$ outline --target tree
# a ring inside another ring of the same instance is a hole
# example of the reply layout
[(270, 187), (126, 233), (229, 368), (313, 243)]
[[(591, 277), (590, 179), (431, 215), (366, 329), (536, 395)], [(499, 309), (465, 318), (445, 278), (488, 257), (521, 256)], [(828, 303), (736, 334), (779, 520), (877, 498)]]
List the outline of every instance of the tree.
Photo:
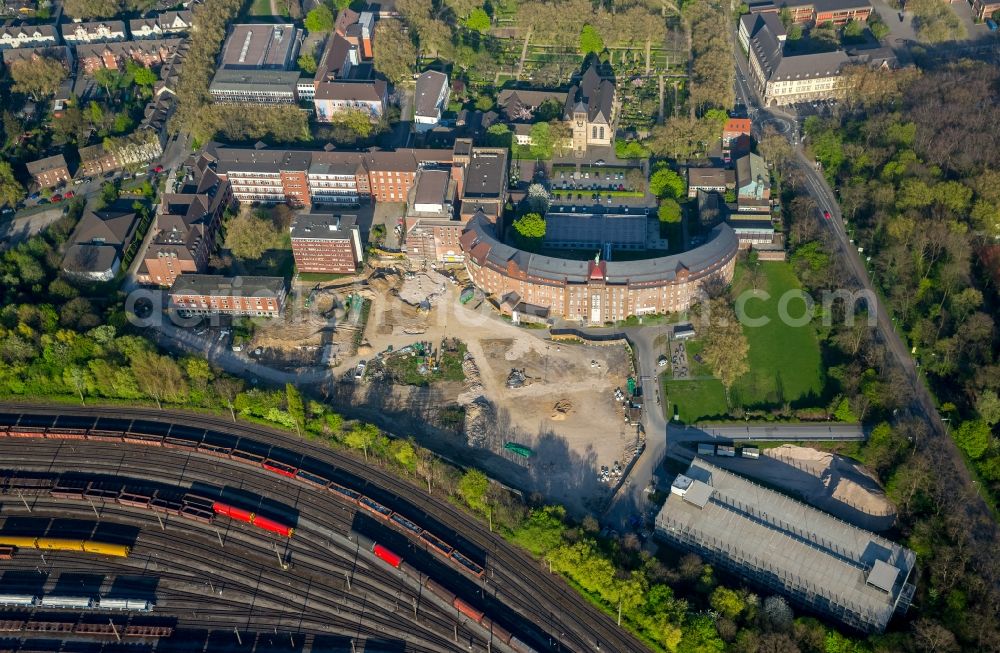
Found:
[(585, 56), (592, 53), (597, 54), (603, 51), (605, 47), (603, 40), (595, 28), (588, 24), (585, 24), (580, 32), (579, 43), (579, 47), (581, 51)]
[(113, 89), (117, 89), (122, 83), (123, 77), (119, 71), (115, 69), (105, 68), (101, 68), (93, 72), (94, 81), (104, 88), (109, 97), (112, 95)]
[(410, 77), (417, 57), (416, 49), (409, 35), (403, 30), (403, 24), (398, 20), (389, 18), (377, 21), (375, 30), (373, 58), (375, 68), (394, 84), (398, 84)]
[(286, 393), (286, 401), (288, 413), (291, 415), (295, 423), (296, 431), (300, 436), (305, 427), (305, 408), (302, 396), (298, 389), (291, 383), (286, 383), (285, 389)]
[(531, 151), (532, 155), (540, 159), (551, 159), (553, 152), (554, 140), (551, 128), (549, 123), (539, 122), (531, 126), (530, 135), (532, 141), (531, 146)]
[(763, 136), (758, 144), (758, 150), (768, 163), (772, 164), (780, 168), (784, 166), (792, 155), (791, 147), (787, 140), (781, 135), (776, 130), (772, 125), (766, 125)]
[(269, 219), (261, 216), (251, 210), (245, 208), (225, 222), (225, 247), (229, 249), (236, 258), (243, 260), (257, 260), (267, 250), (278, 246), (281, 234), (276, 230)]
[(976, 411), (982, 420), (991, 427), (1000, 422), (1000, 400), (996, 391), (987, 389), (981, 392), (977, 398), (976, 403)]
[(625, 186), (631, 190), (644, 193), (647, 189), (647, 179), (641, 168), (629, 168), (628, 172), (625, 175)]
[(491, 147), (510, 147), (512, 140), (511, 132), (508, 126), (503, 123), (495, 123), (487, 129), (486, 137), (487, 145)]
[(527, 213), (514, 221), (512, 226), (519, 237), (528, 240), (539, 240), (543, 238), (546, 232), (546, 224), (543, 216), (538, 213)]
[(314, 56), (308, 53), (298, 56), (297, 63), (298, 67), (304, 72), (311, 75), (315, 74), (317, 70), (317, 63)]
[(701, 317), (702, 329), (706, 332), (702, 356), (714, 375), (722, 382), (726, 392), (727, 404), (730, 403), (730, 391), (735, 382), (749, 370), (748, 362), (749, 344), (734, 310), (725, 297), (719, 297), (703, 302), (701, 306)]
[(150, 351), (140, 350), (133, 355), (131, 361), (131, 368), (139, 387), (141, 391), (155, 400), (158, 407), (162, 409), (162, 401), (179, 401), (187, 392), (187, 386), (180, 368), (174, 359), (168, 356), (162, 356)]
[(307, 13), (304, 23), (305, 28), (311, 33), (326, 33), (332, 30), (335, 22), (333, 14), (330, 8), (324, 4), (320, 4)]
[(11, 164), (5, 160), (0, 160), (0, 205), (4, 205), (13, 207), (25, 197), (25, 192), (24, 188), (17, 180), (14, 176)]
[(487, 503), (487, 492), (489, 488), (489, 480), (483, 472), (475, 469), (470, 469), (463, 475), (458, 484), (458, 493), (469, 507), (476, 511), (484, 514), (488, 513), (489, 507)]
[(367, 462), (369, 451), (379, 438), (381, 434), (378, 428), (374, 425), (366, 423), (357, 423), (344, 437), (345, 444), (350, 448), (363, 450)]
[(145, 66), (136, 63), (132, 61), (127, 61), (126, 68), (127, 74), (132, 80), (136, 84), (143, 87), (153, 87), (159, 79), (157, 73)]
[(9, 73), (14, 82), (12, 89), (16, 92), (24, 93), (30, 95), (36, 102), (55, 94), (67, 76), (67, 71), (62, 62), (54, 58), (42, 56), (29, 60), (19, 60), (12, 63), (9, 67)]
[(490, 28), (491, 24), (490, 17), (483, 8), (479, 7), (472, 11), (465, 20), (465, 26), (469, 29), (482, 33), (487, 32)]
[(362, 109), (357, 109), (349, 108), (338, 111), (332, 115), (330, 119), (332, 124), (340, 126), (352, 132), (362, 139), (369, 137), (372, 133), (375, 127), (372, 121), (371, 114)]
[(954, 432), (954, 438), (959, 447), (969, 455), (974, 461), (983, 457), (990, 445), (990, 427), (984, 420), (966, 420)]
[(649, 191), (659, 198), (670, 198), (677, 199), (685, 196), (687, 191), (686, 183), (683, 177), (676, 172), (666, 167), (661, 167), (652, 174), (649, 181)]
[(739, 617), (746, 607), (746, 602), (743, 596), (739, 592), (720, 586), (711, 593), (710, 602), (712, 608), (727, 618), (733, 620)]
[(65, 0), (64, 5), (65, 14), (73, 18), (83, 19), (96, 18), (105, 18), (112, 17), (119, 13), (122, 8), (122, 4), (120, 0)]
[(543, 214), (549, 209), (550, 199), (549, 193), (545, 186), (539, 183), (533, 183), (529, 186), (526, 199), (528, 206), (532, 212)]
[(682, 216), (681, 208), (677, 201), (671, 198), (667, 198), (660, 201), (658, 212), (658, 217), (660, 222), (674, 224), (681, 222)]

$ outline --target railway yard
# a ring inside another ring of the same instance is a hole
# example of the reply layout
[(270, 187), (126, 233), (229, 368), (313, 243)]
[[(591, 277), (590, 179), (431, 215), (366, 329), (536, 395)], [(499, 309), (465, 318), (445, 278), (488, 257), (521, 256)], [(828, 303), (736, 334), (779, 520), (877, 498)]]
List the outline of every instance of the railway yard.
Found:
[(397, 477), (358, 460), (270, 429), (211, 417), (148, 410), (71, 408), (54, 411), (9, 409), (0, 413), (0, 651), (181, 651), (508, 651), (639, 651), (645, 647), (526, 554), (490, 532), (473, 517)]

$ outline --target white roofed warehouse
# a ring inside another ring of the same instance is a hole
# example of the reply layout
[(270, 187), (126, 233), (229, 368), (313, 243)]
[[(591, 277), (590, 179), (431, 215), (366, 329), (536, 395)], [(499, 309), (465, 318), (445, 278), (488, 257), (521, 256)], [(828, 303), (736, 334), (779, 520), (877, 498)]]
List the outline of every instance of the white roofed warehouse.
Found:
[(656, 533), (675, 546), (692, 552), (757, 586), (782, 594), (798, 606), (837, 620), (864, 632), (882, 632), (894, 614), (906, 612), (914, 592), (914, 552), (872, 533), (846, 523), (809, 506), (696, 458), (685, 474), (677, 475), (667, 500), (656, 519)]

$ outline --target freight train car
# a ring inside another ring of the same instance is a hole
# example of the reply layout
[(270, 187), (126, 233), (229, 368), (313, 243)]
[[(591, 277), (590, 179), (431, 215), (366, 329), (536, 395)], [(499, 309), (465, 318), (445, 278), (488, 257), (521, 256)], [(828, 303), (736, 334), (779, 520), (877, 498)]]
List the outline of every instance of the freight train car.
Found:
[(0, 535), (0, 546), (11, 546), (21, 549), (28, 549), (56, 551), (79, 551), (117, 557), (127, 557), (130, 552), (130, 546), (88, 540), (21, 536)]
[(257, 515), (251, 511), (236, 507), (219, 501), (214, 501), (211, 506), (212, 511), (216, 514), (220, 514), (234, 520), (244, 522), (266, 531), (275, 533), (284, 537), (292, 537), (294, 532), (294, 528), (271, 519)]

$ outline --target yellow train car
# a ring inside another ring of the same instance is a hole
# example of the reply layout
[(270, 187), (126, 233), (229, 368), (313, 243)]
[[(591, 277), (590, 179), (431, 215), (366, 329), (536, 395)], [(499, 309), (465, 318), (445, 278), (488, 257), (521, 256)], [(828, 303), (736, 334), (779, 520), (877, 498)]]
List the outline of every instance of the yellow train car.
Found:
[(13, 546), (18, 548), (53, 551), (72, 551), (85, 552), (116, 557), (128, 557), (130, 550), (129, 546), (96, 541), (61, 538), (40, 538), (21, 536), (12, 536), (0, 535), (0, 546)]
[(130, 550), (130, 546), (94, 541), (83, 541), (83, 550), (87, 552), (117, 557), (128, 557)]

